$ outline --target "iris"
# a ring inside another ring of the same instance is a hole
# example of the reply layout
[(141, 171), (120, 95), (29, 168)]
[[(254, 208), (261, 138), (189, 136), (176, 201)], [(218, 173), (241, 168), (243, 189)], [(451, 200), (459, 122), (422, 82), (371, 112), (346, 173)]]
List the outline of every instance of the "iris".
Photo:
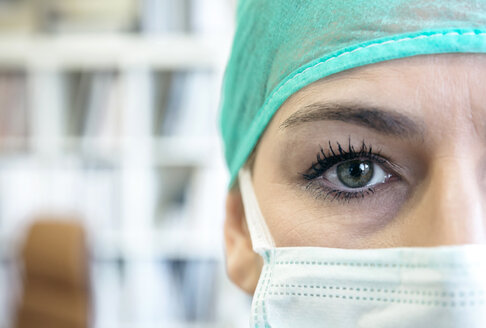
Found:
[(364, 160), (353, 160), (338, 165), (336, 168), (337, 177), (341, 183), (350, 188), (361, 188), (366, 186), (372, 179), (374, 174), (373, 165), (372, 161)]

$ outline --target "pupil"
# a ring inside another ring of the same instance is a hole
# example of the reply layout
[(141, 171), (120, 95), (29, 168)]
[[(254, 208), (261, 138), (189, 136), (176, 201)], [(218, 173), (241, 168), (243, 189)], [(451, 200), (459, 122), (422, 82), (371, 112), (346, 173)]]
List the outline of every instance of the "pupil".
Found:
[(366, 164), (363, 163), (359, 163), (361, 164), (351, 166), (350, 169), (350, 175), (354, 178), (359, 178), (362, 174), (367, 168)]
[(341, 164), (337, 166), (337, 174), (339, 179), (342, 183), (348, 187), (353, 188), (360, 188), (366, 186), (371, 180), (373, 176), (373, 167), (370, 161), (357, 160), (353, 160)]

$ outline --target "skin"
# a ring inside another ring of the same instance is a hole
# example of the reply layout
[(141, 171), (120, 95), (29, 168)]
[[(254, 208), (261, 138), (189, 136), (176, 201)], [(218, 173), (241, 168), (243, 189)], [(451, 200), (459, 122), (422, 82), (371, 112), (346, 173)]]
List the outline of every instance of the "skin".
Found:
[[(411, 247), (486, 243), (485, 199), (486, 195), (486, 56), (479, 54), (441, 54), (404, 58), (360, 67), (327, 77), (305, 87), (290, 97), (275, 114), (261, 138), (254, 154), (252, 180), (260, 208), (277, 246), (314, 246), (355, 249), (368, 248)], [(302, 175), (315, 162), (321, 146), (326, 154), (330, 154), (329, 141), (336, 152), (338, 142), (347, 150), (349, 143), (359, 151), (363, 142), (390, 165), (381, 167), (390, 177), (373, 186), (374, 193), (348, 199), (335, 199), (333, 194), (324, 197), (323, 187), (337, 189), (339, 180), (330, 181), (321, 176), (310, 187)], [(307, 105), (318, 103), (351, 103), (359, 103), (380, 108), (391, 113), (400, 112), (417, 124), (415, 133), (399, 136), (383, 133), (362, 125), (336, 120), (320, 120), (305, 122), (284, 129), (281, 124)], [(261, 271), (262, 261), (252, 250), (240, 193), (237, 186), (228, 193), (226, 204), (225, 234), (227, 271), (233, 282), (250, 294), (254, 292)]]

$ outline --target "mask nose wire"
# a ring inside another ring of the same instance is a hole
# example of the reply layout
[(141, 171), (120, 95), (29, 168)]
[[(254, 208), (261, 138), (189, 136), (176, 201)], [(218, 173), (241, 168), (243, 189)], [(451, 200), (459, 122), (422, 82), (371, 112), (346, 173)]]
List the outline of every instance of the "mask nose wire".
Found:
[(253, 250), (257, 253), (261, 255), (266, 251), (275, 247), (275, 243), (272, 237), (261, 211), (253, 188), (250, 170), (244, 165), (239, 172), (239, 184), (243, 202), (247, 224), (252, 242)]

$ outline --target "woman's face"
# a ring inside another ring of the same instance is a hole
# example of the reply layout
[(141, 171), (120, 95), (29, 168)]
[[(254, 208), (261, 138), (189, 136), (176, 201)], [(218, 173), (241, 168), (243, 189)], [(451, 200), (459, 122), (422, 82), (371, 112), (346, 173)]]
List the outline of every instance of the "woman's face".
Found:
[(486, 157), (486, 56), (475, 54), (444, 54), (431, 56), (418, 56), (374, 64), (343, 72), (311, 84), (290, 97), (276, 113), (262, 137), (256, 150), (253, 171), (253, 184), (261, 210), (277, 246), (316, 246), (340, 248), (377, 248), (407, 246), (429, 246), (486, 242)]

